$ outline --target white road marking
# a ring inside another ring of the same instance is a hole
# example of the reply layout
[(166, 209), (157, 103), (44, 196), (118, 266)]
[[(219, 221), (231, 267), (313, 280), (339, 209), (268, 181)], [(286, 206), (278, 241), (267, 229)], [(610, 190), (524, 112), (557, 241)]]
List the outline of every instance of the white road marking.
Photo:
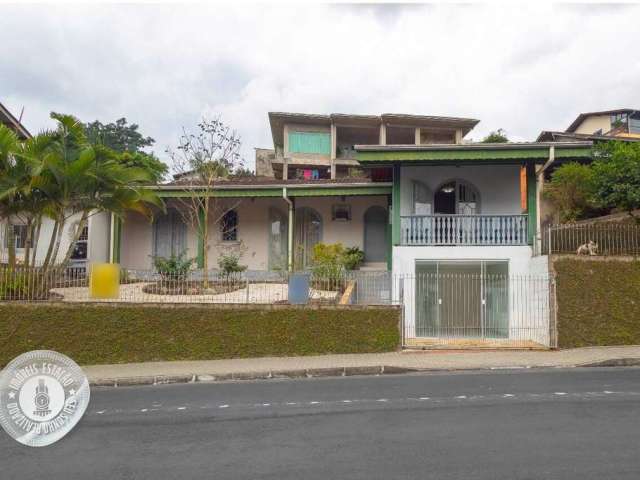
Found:
[(567, 395), (567, 393), (565, 392), (554, 392), (554, 395), (561, 396)]
[(343, 400), (342, 403), (352, 403), (352, 401), (350, 400)]
[(377, 402), (388, 402), (388, 399), (384, 398), (380, 398), (382, 399), (378, 399)]
[(178, 407), (177, 410), (186, 410), (186, 407)]
[(465, 399), (468, 397), (465, 395), (460, 395), (455, 397), (457, 399)]
[(145, 408), (140, 410), (142, 412), (146, 412), (149, 410)]
[(222, 409), (227, 408), (230, 406), (227, 404), (222, 404), (224, 405), (219, 405), (218, 408)]
[(311, 405), (316, 405), (320, 403), (321, 402), (316, 401), (312, 401), (308, 403)]
[(506, 398), (514, 397), (516, 395), (510, 394), (504, 394), (503, 397)]

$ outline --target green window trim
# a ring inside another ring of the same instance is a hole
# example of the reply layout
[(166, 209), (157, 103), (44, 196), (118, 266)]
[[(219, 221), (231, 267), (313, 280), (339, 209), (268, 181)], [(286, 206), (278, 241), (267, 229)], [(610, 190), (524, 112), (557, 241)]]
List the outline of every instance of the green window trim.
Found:
[(288, 134), (288, 152), (293, 153), (322, 154), (327, 155), (331, 155), (331, 134), (322, 132), (305, 132), (293, 131)]

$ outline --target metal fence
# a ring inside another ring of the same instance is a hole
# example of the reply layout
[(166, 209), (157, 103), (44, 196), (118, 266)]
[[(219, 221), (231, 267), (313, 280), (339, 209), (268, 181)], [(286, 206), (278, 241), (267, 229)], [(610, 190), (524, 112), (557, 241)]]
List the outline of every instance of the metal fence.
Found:
[[(90, 272), (83, 268), (50, 269), (0, 266), (0, 301), (116, 302), (143, 303), (210, 303), (267, 304), (289, 303), (290, 288), (303, 289), (296, 296), (295, 303), (310, 304), (391, 304), (391, 274), (387, 272), (345, 272), (335, 275), (318, 275), (308, 272), (291, 274), (287, 272), (249, 271), (227, 275), (218, 271), (210, 271), (207, 276), (201, 271), (196, 270), (180, 275), (163, 274), (150, 270), (121, 269), (118, 295), (114, 298), (94, 298), (91, 293), (90, 282)], [(298, 280), (293, 283), (294, 275)]]
[(119, 290), (116, 298), (102, 299), (92, 298), (89, 278), (84, 269), (48, 270), (29, 268), (10, 269), (5, 266), (0, 269), (0, 301), (102, 302), (222, 304), (282, 304), (297, 303), (309, 305), (400, 305), (402, 313), (402, 346), (422, 348), (444, 346), (453, 347), (528, 348), (551, 347), (556, 346), (555, 323), (555, 283), (552, 277), (545, 275), (523, 275), (425, 274), (393, 275), (389, 272), (356, 271), (330, 276), (319, 276), (312, 273), (299, 273), (251, 271), (229, 275), (211, 271), (206, 277), (200, 270), (181, 275), (164, 275), (148, 270), (121, 270)]
[(393, 278), (399, 295), (399, 303), (403, 305), (403, 319), (402, 323), (403, 345), (407, 347), (430, 347), (445, 346), (503, 348), (544, 348), (557, 346), (555, 294), (555, 279), (548, 275), (415, 274)]
[(541, 254), (578, 254), (578, 248), (581, 255), (602, 255), (606, 256), (623, 255), (629, 255), (636, 256), (640, 255), (640, 225), (619, 223), (593, 223), (589, 224), (572, 224), (554, 225), (544, 228), (541, 237)]

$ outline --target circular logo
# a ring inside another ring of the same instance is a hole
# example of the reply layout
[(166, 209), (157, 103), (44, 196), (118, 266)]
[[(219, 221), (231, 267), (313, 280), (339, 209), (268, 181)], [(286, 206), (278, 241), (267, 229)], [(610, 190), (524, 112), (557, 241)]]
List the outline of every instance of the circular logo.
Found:
[(7, 433), (20, 443), (36, 447), (50, 445), (65, 436), (81, 419), (88, 405), (90, 397), (89, 383), (81, 368), (69, 357), (53, 351), (39, 350), (22, 354), (9, 363), (0, 374), (0, 423)]

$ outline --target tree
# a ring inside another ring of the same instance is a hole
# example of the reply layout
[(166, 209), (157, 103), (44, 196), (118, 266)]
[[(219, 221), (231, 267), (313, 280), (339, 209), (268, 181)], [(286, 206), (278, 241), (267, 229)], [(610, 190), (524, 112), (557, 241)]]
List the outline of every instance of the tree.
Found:
[[(45, 132), (23, 142), (13, 143), (4, 130), (0, 130), (0, 199), (3, 216), (25, 215), (38, 226), (44, 216), (50, 217), (54, 223), (44, 262), (45, 269), (57, 261), (63, 235), (70, 219), (79, 214), (79, 221), (73, 230), (70, 244), (60, 266), (65, 267), (69, 261), (75, 245), (88, 221), (89, 216), (97, 212), (106, 211), (121, 215), (128, 209), (151, 215), (151, 206), (162, 207), (162, 203), (152, 190), (141, 188), (150, 182), (150, 175), (144, 170), (125, 166), (121, 162), (117, 153), (102, 144), (91, 144), (86, 137), (84, 127), (74, 116), (52, 113), (51, 117), (58, 123), (55, 131)], [(26, 231), (31, 235), (31, 222)]]
[(231, 173), (243, 167), (243, 163), (239, 153), (241, 143), (239, 136), (219, 119), (203, 119), (197, 126), (197, 134), (189, 133), (184, 127), (175, 150), (170, 149), (166, 150), (172, 161), (172, 166), (183, 188), (183, 196), (177, 199), (181, 206), (179, 211), (184, 221), (196, 231), (202, 240), (204, 247), (202, 254), (202, 266), (204, 273), (204, 288), (208, 288), (208, 274), (209, 258), (208, 249), (210, 232), (209, 223), (220, 225), (224, 215), (238, 204), (231, 205), (220, 202), (217, 198), (209, 195), (215, 185), (229, 177)]
[(140, 168), (148, 172), (154, 182), (160, 182), (168, 172), (168, 167), (153, 154), (143, 150), (154, 145), (155, 141), (152, 137), (144, 137), (138, 130), (139, 126), (135, 124), (128, 124), (126, 118), (120, 118), (114, 123), (103, 124), (98, 120), (84, 125), (88, 142), (94, 145), (103, 145), (120, 154), (120, 160), (128, 167)]
[(506, 143), (510, 141), (507, 136), (506, 131), (500, 128), (495, 131), (491, 131), (485, 138), (480, 141), (483, 143)]
[(551, 179), (545, 187), (543, 191), (544, 196), (549, 199), (559, 212), (561, 222), (574, 221), (584, 217), (588, 212), (594, 208), (593, 196), (594, 192), (594, 177), (592, 167), (575, 162), (564, 164), (555, 170), (551, 176)]
[(618, 208), (627, 212), (638, 221), (639, 219), (633, 215), (633, 211), (640, 208), (640, 143), (628, 142), (609, 142), (598, 145), (594, 152), (595, 160), (592, 166), (594, 178), (594, 197), (597, 204), (604, 208)]

